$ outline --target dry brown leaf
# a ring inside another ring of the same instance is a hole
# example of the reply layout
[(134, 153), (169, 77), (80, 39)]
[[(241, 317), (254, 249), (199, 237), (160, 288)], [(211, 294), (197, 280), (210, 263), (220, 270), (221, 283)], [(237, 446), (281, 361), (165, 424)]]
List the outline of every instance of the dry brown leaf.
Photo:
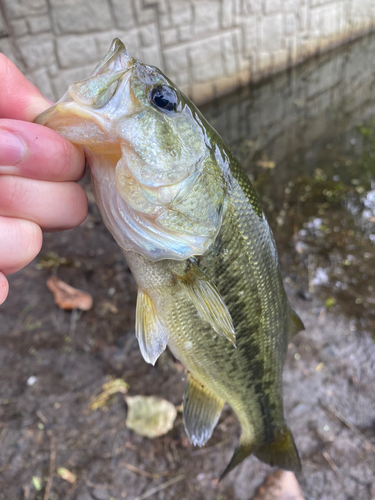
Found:
[(305, 500), (301, 489), (294, 473), (289, 471), (278, 470), (269, 475), (261, 486), (259, 487), (252, 500)]
[(55, 302), (60, 308), (65, 310), (78, 309), (85, 311), (90, 310), (93, 304), (92, 296), (88, 293), (72, 287), (55, 276), (51, 276), (47, 281), (47, 287), (54, 295)]

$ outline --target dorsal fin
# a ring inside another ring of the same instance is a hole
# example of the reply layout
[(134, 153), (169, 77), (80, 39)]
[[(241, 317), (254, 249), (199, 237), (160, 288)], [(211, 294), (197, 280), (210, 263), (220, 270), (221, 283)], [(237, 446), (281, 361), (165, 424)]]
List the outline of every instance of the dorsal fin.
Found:
[(184, 289), (187, 295), (193, 303), (204, 320), (211, 324), (212, 328), (220, 335), (226, 338), (235, 346), (235, 333), (231, 315), (220, 294), (216, 287), (194, 262), (190, 261), (188, 270), (185, 275), (176, 277), (179, 282)]
[(141, 352), (146, 362), (154, 365), (161, 353), (165, 350), (168, 340), (168, 331), (161, 320), (158, 314), (155, 306), (150, 296), (139, 287), (138, 292), (136, 312), (136, 334)]
[(218, 398), (210, 391), (201, 384), (190, 374), (188, 374), (187, 383), (183, 400), (183, 419), (186, 432), (190, 442), (194, 445), (203, 446), (210, 438), (220, 416), (224, 401)]

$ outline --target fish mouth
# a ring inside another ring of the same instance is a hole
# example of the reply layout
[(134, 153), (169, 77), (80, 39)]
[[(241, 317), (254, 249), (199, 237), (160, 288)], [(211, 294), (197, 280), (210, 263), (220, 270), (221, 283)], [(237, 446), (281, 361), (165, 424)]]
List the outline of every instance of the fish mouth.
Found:
[(85, 145), (85, 133), (80, 141), (77, 132), (73, 136), (68, 132), (68, 128), (73, 127), (76, 132), (78, 127), (82, 127), (82, 133), (87, 127), (87, 123), (97, 127), (103, 133), (108, 133), (113, 123), (113, 113), (107, 111), (106, 106), (112, 98), (120, 86), (124, 89), (128, 84), (128, 80), (136, 61), (128, 52), (122, 42), (118, 38), (114, 39), (108, 52), (95, 68), (89, 77), (71, 84), (68, 90), (58, 102), (35, 119), (35, 123), (53, 128), (69, 140), (77, 144)]

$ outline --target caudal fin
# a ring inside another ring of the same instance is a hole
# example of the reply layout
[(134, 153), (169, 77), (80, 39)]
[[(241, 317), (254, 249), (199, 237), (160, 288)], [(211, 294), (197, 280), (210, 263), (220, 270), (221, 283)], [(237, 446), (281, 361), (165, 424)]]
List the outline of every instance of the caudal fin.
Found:
[(220, 477), (220, 481), (232, 470), (244, 460), (248, 456), (253, 453), (260, 460), (272, 466), (276, 466), (282, 469), (292, 471), (296, 473), (300, 472), (302, 469), (299, 456), (292, 434), (288, 427), (285, 427), (285, 431), (274, 441), (257, 447), (242, 443), (238, 445), (227, 467)]
[(274, 442), (261, 445), (254, 453), (257, 458), (266, 463), (272, 466), (276, 466), (282, 469), (292, 471), (296, 473), (300, 472), (302, 468), (298, 452), (291, 432), (289, 428), (285, 426), (285, 430)]

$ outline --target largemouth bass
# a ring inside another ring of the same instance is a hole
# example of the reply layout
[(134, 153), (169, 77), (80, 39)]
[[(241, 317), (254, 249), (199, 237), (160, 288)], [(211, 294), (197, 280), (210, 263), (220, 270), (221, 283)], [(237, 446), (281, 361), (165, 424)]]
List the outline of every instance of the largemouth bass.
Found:
[(187, 97), (159, 70), (133, 59), (119, 40), (115, 38), (108, 53), (87, 79), (71, 84), (67, 92), (58, 103), (38, 117), (37, 122), (56, 130), (73, 143), (83, 146), (90, 166), (95, 197), (105, 223), (122, 249), (138, 286), (136, 333), (142, 355), (147, 362), (154, 364), (167, 345), (187, 369), (187, 383), (183, 401), (183, 420), (188, 437), (194, 445), (203, 446), (212, 435), (225, 401), (232, 407), (242, 427), (241, 439), (223, 476), (252, 453), (268, 464), (295, 471), (300, 470), (300, 462), (292, 435), (284, 420), (282, 390), (282, 372), (288, 341), (304, 325), (289, 304), (283, 287), (274, 240), (255, 191), (246, 175), (221, 138)]

